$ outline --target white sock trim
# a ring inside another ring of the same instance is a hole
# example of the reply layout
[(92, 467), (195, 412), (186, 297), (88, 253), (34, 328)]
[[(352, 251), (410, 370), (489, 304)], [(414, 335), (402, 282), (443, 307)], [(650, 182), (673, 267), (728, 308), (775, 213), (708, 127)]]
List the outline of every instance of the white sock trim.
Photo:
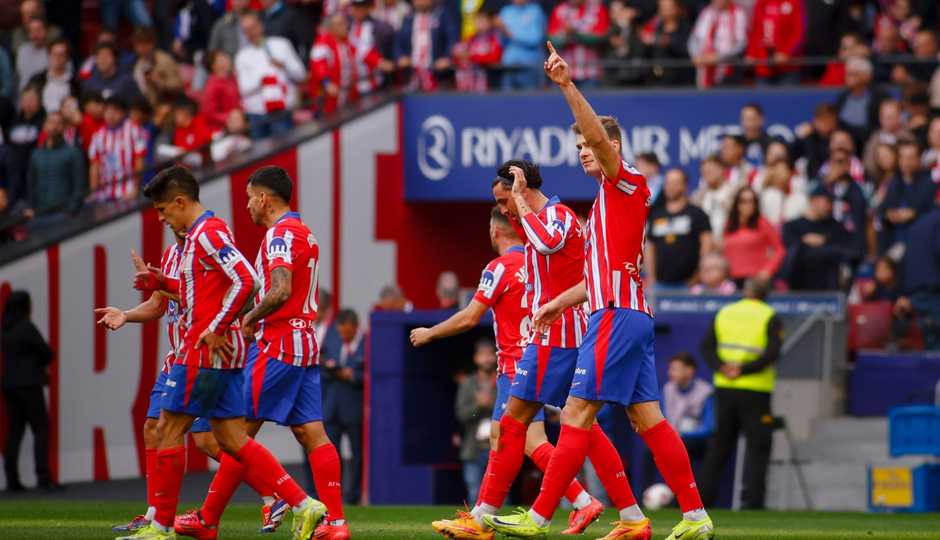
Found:
[(275, 499), (273, 496), (262, 496), (261, 499), (264, 505), (269, 506), (274, 503)]
[(544, 517), (540, 515), (531, 508), (529, 511), (530, 518), (531, 517), (539, 527), (544, 527), (550, 524), (550, 520), (549, 520)]
[(621, 521), (626, 521), (631, 522), (643, 520), (645, 516), (640, 508), (637, 504), (635, 504), (628, 507), (619, 510), (619, 517)]
[(683, 518), (689, 521), (702, 521), (708, 518), (708, 515), (704, 508), (703, 508), (683, 513)]
[(590, 505), (593, 499), (585, 490), (582, 490), (575, 499), (572, 503), (575, 509), (579, 510), (586, 507)]
[(471, 511), (471, 515), (480, 527), (485, 527), (481, 516), (494, 514), (499, 510), (491, 505), (485, 504), (481, 504), (474, 507)]
[(307, 497), (297, 506), (292, 507), (292, 510), (296, 512), (300, 512), (304, 511), (307, 507), (309, 507), (313, 498)]
[(153, 506), (149, 506), (144, 516), (144, 517), (147, 521), (151, 521), (155, 518), (156, 508)]

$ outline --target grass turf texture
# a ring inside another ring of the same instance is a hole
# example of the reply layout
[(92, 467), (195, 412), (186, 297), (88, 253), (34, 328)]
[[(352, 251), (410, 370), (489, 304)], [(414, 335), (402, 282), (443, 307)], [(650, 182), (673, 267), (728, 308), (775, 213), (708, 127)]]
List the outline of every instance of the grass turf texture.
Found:
[[(933, 514), (918, 515), (786, 512), (740, 512), (716, 511), (712, 513), (720, 539), (799, 539), (803, 540), (920, 539), (940, 540), (940, 516)], [(37, 540), (102, 539), (115, 537), (109, 530), (112, 525), (125, 522), (141, 510), (141, 503), (0, 500), (0, 538)], [(354, 540), (396, 540), (441, 538), (430, 527), (430, 521), (453, 515), (453, 507), (351, 507), (347, 511)], [(260, 535), (256, 533), (259, 523), (258, 505), (238, 504), (226, 510), (219, 539), (232, 540), (289, 539), (289, 516), (284, 527), (274, 535)], [(551, 539), (601, 537), (609, 530), (606, 523), (615, 519), (615, 514), (609, 510), (599, 522), (589, 526), (586, 536), (568, 537), (559, 534), (566, 517), (559, 513), (556, 517)], [(652, 512), (655, 540), (664, 538), (678, 519), (678, 510)], [(181, 511), (190, 506), (181, 504)]]

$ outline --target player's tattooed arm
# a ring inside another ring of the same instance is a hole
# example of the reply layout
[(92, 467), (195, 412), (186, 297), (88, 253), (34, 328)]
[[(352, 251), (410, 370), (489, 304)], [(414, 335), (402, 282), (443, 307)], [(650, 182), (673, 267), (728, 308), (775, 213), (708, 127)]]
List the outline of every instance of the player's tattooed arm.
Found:
[(251, 310), (244, 318), (242, 324), (244, 333), (253, 332), (254, 326), (263, 318), (280, 308), (289, 298), (291, 294), (291, 285), (292, 275), (291, 271), (284, 267), (277, 267), (272, 270), (270, 275), (271, 285), (261, 302), (254, 306)]

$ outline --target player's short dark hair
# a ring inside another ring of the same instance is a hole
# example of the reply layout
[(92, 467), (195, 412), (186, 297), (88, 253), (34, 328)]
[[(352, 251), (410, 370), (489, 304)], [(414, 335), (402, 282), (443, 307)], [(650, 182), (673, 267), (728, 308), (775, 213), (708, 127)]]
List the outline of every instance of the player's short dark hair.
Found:
[(359, 325), (359, 319), (357, 313), (353, 310), (349, 308), (345, 308), (340, 310), (337, 314), (335, 318), (335, 323), (338, 325), (346, 324), (350, 324)]
[(492, 184), (493, 187), (498, 183), (503, 184), (506, 189), (510, 189), (514, 181), (509, 169), (514, 166), (518, 167), (524, 172), (528, 187), (535, 189), (540, 189), (542, 185), (542, 179), (538, 165), (528, 160), (508, 160), (501, 165), (497, 171), (497, 175)]
[(742, 107), (742, 111), (746, 109), (752, 109), (762, 117), (764, 116), (764, 112), (762, 107), (759, 103), (753, 102), (749, 102)]
[(661, 168), (661, 163), (659, 159), (657, 154), (653, 152), (645, 152), (637, 155), (636, 160), (638, 161), (642, 160), (655, 165), (657, 168)]
[(126, 112), (127, 108), (127, 105), (124, 99), (116, 95), (112, 95), (104, 99), (103, 103), (105, 107), (114, 107)]
[(143, 194), (153, 202), (165, 202), (178, 195), (182, 195), (195, 202), (199, 202), (199, 184), (189, 169), (182, 166), (173, 166), (158, 173), (144, 188)]
[[(607, 115), (605, 116), (600, 116), (599, 119), (609, 139), (615, 140), (622, 145), (622, 138), (621, 129), (618, 120), (613, 116)], [(575, 122), (571, 127), (572, 132), (576, 134), (581, 134), (581, 129)]]
[(293, 183), (289, 175), (283, 168), (275, 166), (266, 166), (258, 169), (252, 173), (247, 182), (253, 186), (265, 188), (286, 203), (290, 202), (293, 190)]
[(697, 369), (697, 364), (693, 356), (688, 352), (683, 351), (676, 354), (670, 358), (670, 363), (676, 361), (680, 362), (688, 367), (693, 369)]

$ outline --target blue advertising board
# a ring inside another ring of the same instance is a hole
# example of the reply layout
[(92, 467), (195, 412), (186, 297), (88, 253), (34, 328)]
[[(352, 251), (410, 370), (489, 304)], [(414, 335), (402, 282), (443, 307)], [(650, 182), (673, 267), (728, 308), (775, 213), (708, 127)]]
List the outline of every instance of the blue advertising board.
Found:
[[(491, 201), (491, 183), (498, 165), (508, 159), (523, 158), (535, 161), (541, 166), (546, 191), (567, 200), (592, 200), (596, 193), (596, 185), (581, 172), (573, 135), (569, 130), (573, 117), (558, 91), (536, 94), (456, 94), (412, 95), (404, 98), (404, 137), (406, 197), (409, 201)], [(759, 103), (764, 109), (769, 134), (791, 140), (797, 125), (810, 119), (816, 104), (834, 99), (835, 91), (818, 89), (789, 91), (763, 89), (759, 92), (744, 90), (699, 92), (694, 90), (633, 92), (597, 92), (586, 95), (598, 113), (616, 115), (624, 128), (623, 154), (629, 162), (639, 153), (654, 152), (665, 167), (683, 167), (689, 174), (692, 187), (698, 182), (697, 166), (700, 160), (717, 152), (723, 134), (739, 132), (739, 109), (749, 102)]]

